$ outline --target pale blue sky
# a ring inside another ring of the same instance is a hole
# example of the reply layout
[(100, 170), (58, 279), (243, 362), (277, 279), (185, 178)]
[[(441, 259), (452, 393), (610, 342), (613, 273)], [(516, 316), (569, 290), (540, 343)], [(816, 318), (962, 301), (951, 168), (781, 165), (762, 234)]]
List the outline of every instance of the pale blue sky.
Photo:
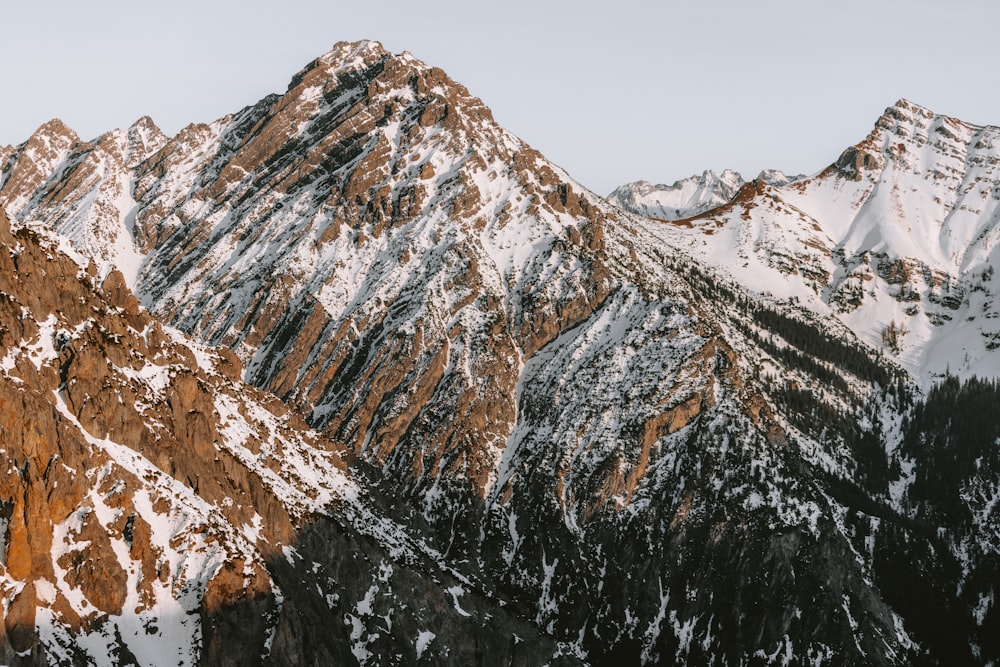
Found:
[(407, 51), (450, 74), (490, 105), (497, 120), (600, 194), (633, 179), (667, 182), (707, 169), (735, 168), (750, 178), (763, 168), (813, 173), (833, 161), (844, 147), (863, 138), (885, 107), (901, 97), (971, 122), (1000, 124), (1000, 93), (996, 84), (1000, 63), (1000, 3), (953, 0), (798, 2), (783, 0), (699, 2), (561, 2), (509, 0), (502, 3), (366, 0), (348, 2), (187, 0), (160, 3), (95, 0), (84, 2), (5, 2), (0, 27), (0, 144), (19, 143), (48, 118), (59, 117), (87, 139), (148, 114), (170, 135), (189, 122), (206, 122), (281, 90), (299, 68), (340, 40), (379, 39), (390, 51)]

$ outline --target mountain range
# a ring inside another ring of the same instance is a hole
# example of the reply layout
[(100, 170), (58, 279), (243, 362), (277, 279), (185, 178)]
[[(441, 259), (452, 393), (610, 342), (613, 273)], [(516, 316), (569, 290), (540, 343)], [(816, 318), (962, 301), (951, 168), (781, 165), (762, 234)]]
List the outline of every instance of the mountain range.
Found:
[[(723, 205), (731, 201), (746, 182), (742, 175), (729, 168), (718, 174), (708, 169), (701, 174), (676, 181), (671, 185), (659, 184), (655, 185), (647, 181), (638, 181), (618, 187), (608, 195), (607, 200), (619, 207), (642, 216), (665, 220), (676, 220), (688, 218)], [(805, 177), (801, 175), (789, 177), (779, 170), (764, 170), (755, 179), (776, 186), (782, 186)]]
[(167, 138), (148, 117), (87, 142), (53, 119), (20, 145), (0, 148), (0, 202), (12, 219), (0, 222), (3, 448), (10, 464), (0, 491), (0, 584), (4, 591), (1, 661), (12, 664), (237, 664), (913, 664), (988, 663), (1000, 658), (994, 601), (1000, 540), (996, 402), (992, 254), (998, 186), (996, 128), (970, 126), (901, 100), (880, 117), (872, 133), (814, 177), (767, 172), (749, 183), (729, 170), (664, 187), (631, 183), (604, 200), (496, 123), (484, 103), (440, 70), (369, 41), (339, 44), (293, 76), (286, 92)]
[[(884, 112), (867, 138), (846, 150), (832, 165), (810, 178), (800, 177), (787, 184), (757, 179), (729, 197), (723, 205), (662, 227), (672, 245), (682, 248), (701, 263), (716, 266), (751, 290), (782, 299), (795, 299), (821, 316), (837, 318), (873, 347), (883, 345), (883, 335), (894, 322), (901, 335), (888, 349), (917, 380), (927, 386), (950, 372), (964, 377), (975, 375), (995, 377), (1000, 369), (1000, 330), (993, 298), (999, 288), (994, 282), (995, 246), (1000, 234), (998, 128), (975, 126), (901, 100)], [(731, 194), (729, 184), (712, 188), (715, 200)], [(630, 208), (645, 212), (639, 202)]]

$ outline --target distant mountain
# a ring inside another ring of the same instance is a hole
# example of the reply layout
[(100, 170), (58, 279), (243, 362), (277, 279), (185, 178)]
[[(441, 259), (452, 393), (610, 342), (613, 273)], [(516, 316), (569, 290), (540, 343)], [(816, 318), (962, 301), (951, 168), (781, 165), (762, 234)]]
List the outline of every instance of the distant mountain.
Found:
[[(707, 169), (701, 176), (696, 175), (675, 182), (671, 185), (654, 185), (646, 181), (638, 181), (618, 187), (608, 197), (608, 201), (623, 209), (643, 216), (665, 220), (677, 220), (691, 217), (730, 202), (746, 182), (739, 173), (728, 169), (719, 174)], [(790, 177), (777, 170), (765, 170), (758, 175), (757, 179), (776, 186), (785, 185), (803, 176)]]
[[(634, 215), (593, 194), (495, 122), (484, 104), (446, 74), (374, 42), (341, 43), (296, 74), (285, 93), (166, 139), (146, 120), (86, 143), (56, 120), (21, 145), (1, 150), (0, 195), (21, 223), (47, 227), (94, 261), (89, 280), (132, 289), (152, 315), (200, 343), (183, 343), (197, 360), (226, 354), (201, 350), (200, 344), (232, 348), (250, 385), (275, 393), (302, 442), (274, 431), (245, 437), (262, 448), (292, 441), (287, 463), (252, 458), (244, 467), (263, 478), (283, 470), (270, 489), (287, 508), (287, 498), (321, 498), (280, 538), (261, 530), (273, 555), (258, 562), (290, 604), (272, 618), (238, 605), (232, 634), (206, 636), (199, 659), (235, 643), (242, 612), (259, 621), (247, 626), (244, 659), (261, 647), (260, 663), (356, 661), (362, 664), (744, 664), (750, 661), (865, 665), (1000, 659), (990, 637), (999, 526), (991, 500), (1000, 487), (990, 471), (1000, 468), (975, 432), (939, 425), (940, 415), (988, 402), (995, 387), (950, 380), (935, 392), (921, 393), (904, 351), (912, 335), (903, 321), (892, 341), (832, 310), (822, 272), (838, 255), (790, 205), (786, 217), (768, 217), (774, 191), (804, 193), (829, 178), (837, 194), (863, 183), (876, 159), (860, 148), (822, 175), (777, 187), (758, 181), (741, 185), (721, 207), (672, 223)], [(159, 465), (194, 496), (226, 502), (202, 489), (242, 489), (243, 469), (218, 454), (224, 473), (208, 477), (172, 474), (189, 446), (176, 447)], [(254, 408), (185, 407), (178, 389), (150, 395), (144, 402), (177, 416), (173, 429)], [(959, 450), (979, 453), (950, 472), (946, 485), (923, 472)], [(72, 662), (28, 634), (8, 651)], [(215, 452), (238, 450), (244, 431), (202, 445), (215, 472)], [(244, 535), (271, 515), (228, 521)], [(255, 644), (256, 628), (275, 627), (274, 643)], [(235, 382), (222, 392), (268, 400)], [(190, 609), (212, 607), (207, 593), (190, 599)], [(719, 186), (685, 197), (707, 203)], [(936, 423), (941, 439), (912, 425)], [(41, 343), (17, 343), (29, 356)], [(29, 428), (14, 412), (12, 430)]]
[(945, 372), (996, 377), (1000, 371), (1000, 315), (994, 297), (1000, 290), (993, 268), (1000, 263), (996, 242), (1000, 235), (1000, 128), (976, 126), (935, 113), (902, 99), (884, 113), (869, 136), (848, 149), (830, 167), (815, 176), (778, 187), (757, 181), (744, 187), (731, 205), (707, 212), (685, 225), (663, 227), (668, 243), (687, 249), (700, 263), (717, 266), (753, 290), (786, 299), (793, 297), (819, 314), (835, 316), (872, 345), (883, 347), (925, 384), (941, 378)]

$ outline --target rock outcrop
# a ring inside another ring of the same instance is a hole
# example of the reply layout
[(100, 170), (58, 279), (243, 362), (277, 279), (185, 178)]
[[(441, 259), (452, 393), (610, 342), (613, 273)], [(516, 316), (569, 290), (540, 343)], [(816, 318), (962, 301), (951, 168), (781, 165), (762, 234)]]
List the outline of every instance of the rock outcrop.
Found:
[(559, 654), (557, 643), (499, 606), (486, 588), (472, 584), (440, 559), (437, 553), (391, 520), (346, 471), (344, 455), (273, 398), (238, 382), (238, 361), (232, 353), (207, 350), (162, 327), (141, 308), (117, 271), (103, 277), (62, 253), (55, 240), (21, 225), (13, 230), (0, 209), (0, 444), (8, 470), (0, 487), (0, 585), (4, 598), (0, 658), (5, 664), (101, 664), (110, 659), (123, 664), (331, 664), (377, 655), (455, 663), (508, 664), (513, 661), (543, 662)]

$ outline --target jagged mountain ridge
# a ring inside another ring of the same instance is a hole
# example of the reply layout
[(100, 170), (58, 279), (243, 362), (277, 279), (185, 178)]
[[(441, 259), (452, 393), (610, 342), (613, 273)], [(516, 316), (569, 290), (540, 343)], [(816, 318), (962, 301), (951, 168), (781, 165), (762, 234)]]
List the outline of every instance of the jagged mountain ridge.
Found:
[[(141, 309), (116, 270), (99, 282), (96, 267), (38, 230), (11, 226), (0, 208), (0, 410), (2, 450), (9, 469), (0, 488), (0, 586), (4, 599), (0, 657), (5, 664), (252, 664), (324, 663), (381, 655), (472, 660), (487, 646), (499, 660), (518, 657), (540, 661), (558, 654), (556, 643), (517, 619), (505, 629), (506, 612), (402, 526), (390, 520), (347, 469), (344, 457), (274, 398), (239, 382), (240, 364), (231, 350), (207, 350), (160, 326)], [(301, 615), (327, 628), (323, 633), (302, 633)], [(524, 647), (509, 646), (510, 632), (523, 637)]]
[[(17, 214), (64, 232), (102, 261), (141, 257), (131, 283), (153, 312), (207, 342), (229, 344), (247, 363), (246, 379), (277, 392), (309, 420), (382, 471), (385, 496), (399, 499), (398, 519), (421, 529), (451, 564), (509, 597), (519, 616), (572, 645), (578, 657), (595, 662), (740, 661), (783, 654), (821, 662), (905, 663), (919, 654), (946, 655), (931, 630), (910, 628), (917, 610), (886, 583), (886, 554), (902, 543), (934, 548), (931, 538), (912, 527), (903, 505), (906, 481), (888, 470), (902, 458), (886, 440), (907, 392), (896, 390), (898, 373), (846, 330), (759, 298), (700, 270), (663, 230), (609, 206), (493, 122), (486, 107), (439, 71), (370, 43), (341, 44), (294, 77), (288, 91), (209, 125), (190, 126), (122, 175), (132, 186), (118, 217), (98, 218), (105, 176), (92, 165), (126, 165), (48, 128), (27, 142), (67, 147), (50, 153), (11, 148), (0, 195), (21, 205)], [(833, 331), (836, 353), (801, 340)], [(115, 235), (79, 234), (112, 224)], [(136, 241), (122, 248), (99, 238)]]
[[(729, 168), (717, 174), (711, 170), (677, 181), (670, 185), (662, 184), (653, 184), (647, 181), (637, 181), (620, 186), (608, 195), (607, 200), (625, 210), (647, 217), (665, 220), (678, 220), (692, 217), (731, 201), (746, 182), (742, 175)], [(803, 175), (789, 177), (779, 170), (763, 170), (756, 179), (775, 186), (782, 186), (803, 178)]]
[(777, 187), (757, 181), (745, 186), (732, 203), (703, 214), (681, 226), (663, 227), (669, 242), (732, 275), (752, 289), (782, 298), (796, 297), (822, 315), (833, 315), (851, 327), (860, 337), (893, 353), (925, 386), (949, 371), (963, 375), (995, 376), (1000, 369), (994, 271), (1000, 195), (998, 128), (977, 126), (944, 116), (902, 99), (882, 114), (868, 138), (846, 150), (834, 164), (812, 177)]
[[(581, 246), (601, 243), (600, 209), (593, 221), (579, 214), (594, 205), (575, 192), (563, 173), (491, 122), (486, 108), (439, 72), (408, 57), (394, 58), (375, 44), (343, 45), (296, 75), (286, 96), (271, 98), (212, 125), (189, 127), (140, 167), (135, 177), (134, 237), (151, 251), (135, 281), (140, 298), (156, 313), (211, 342), (233, 346), (247, 362), (247, 376), (311, 410), (317, 424), (331, 423), (338, 436), (363, 446), (366, 433), (345, 433), (340, 425), (368, 408), (362, 388), (329, 380), (339, 367), (351, 365), (372, 319), (388, 332), (410, 320), (408, 335), (422, 337), (413, 313), (395, 319), (387, 306), (407, 302), (399, 296), (405, 288), (418, 296), (436, 290), (446, 302), (431, 318), (460, 324), (467, 368), (483, 376), (482, 345), (508, 368), (507, 386), (477, 399), (470, 421), (510, 420), (520, 346), (534, 352), (558, 332), (543, 320), (554, 309), (552, 293), (582, 293), (558, 300), (571, 319), (606, 296), (602, 264), (584, 265), (553, 243)], [(53, 219), (46, 203), (62, 181), (40, 187), (22, 217)], [(523, 311), (511, 325), (520, 343), (491, 334), (506, 318), (509, 305)], [(432, 362), (447, 345), (439, 330), (423, 347), (421, 364)], [(75, 195), (83, 202), (93, 195), (89, 178), (70, 178), (87, 186)], [(512, 286), (519, 301), (538, 300), (538, 307), (507, 303)], [(401, 261), (410, 272), (394, 274), (381, 271)], [(483, 434), (498, 450), (507, 436)], [(409, 387), (418, 387), (421, 374), (406, 378)], [(7, 178), (3, 190), (19, 188), (17, 180)], [(201, 211), (194, 223), (187, 225), (188, 211)], [(462, 303), (481, 297), (486, 307)]]

